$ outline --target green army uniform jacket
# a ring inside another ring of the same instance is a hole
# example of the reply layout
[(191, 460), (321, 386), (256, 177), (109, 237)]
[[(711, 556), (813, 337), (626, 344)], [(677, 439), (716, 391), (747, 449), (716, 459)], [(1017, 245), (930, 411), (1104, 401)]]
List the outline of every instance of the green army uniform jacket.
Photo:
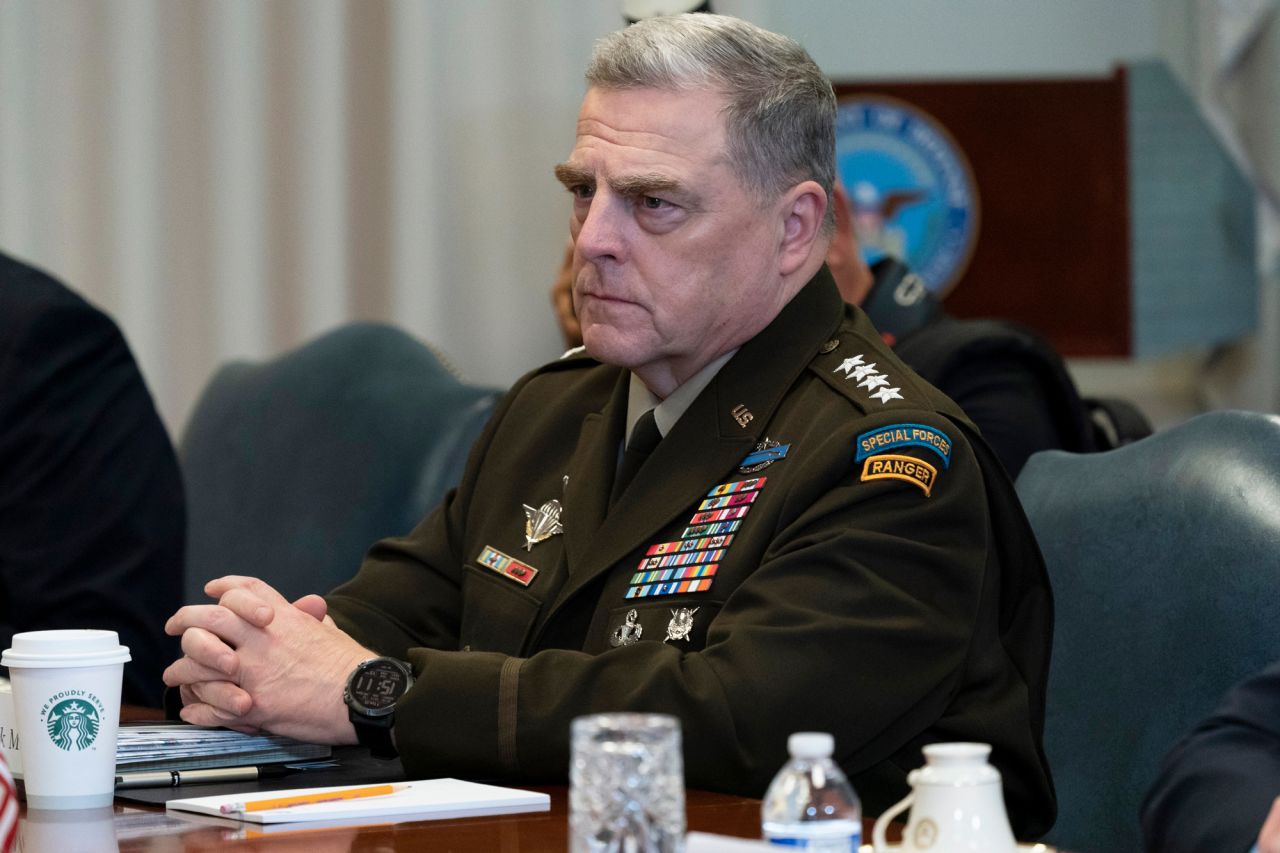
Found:
[[(1051, 825), (1056, 806), (1040, 741), (1053, 609), (1043, 563), (1007, 478), (960, 410), (896, 359), (860, 310), (844, 306), (825, 267), (760, 334), (740, 348), (674, 425), (612, 508), (609, 498), (624, 428), (629, 373), (582, 356), (563, 359), (528, 374), (509, 392), (473, 449), (459, 488), (408, 536), (374, 545), (358, 575), (327, 597), (336, 623), (371, 648), (412, 662), (417, 682), (397, 706), (395, 738), (410, 778), (450, 775), (532, 782), (567, 778), (570, 720), (584, 713), (626, 710), (672, 713), (681, 719), (688, 786), (760, 796), (785, 757), (787, 734), (805, 729), (834, 732), (837, 756), (872, 815), (907, 793), (906, 772), (923, 763), (920, 746), (941, 740), (990, 742), (1016, 834), (1036, 836)], [(534, 541), (553, 528), (555, 501), (563, 531)]]

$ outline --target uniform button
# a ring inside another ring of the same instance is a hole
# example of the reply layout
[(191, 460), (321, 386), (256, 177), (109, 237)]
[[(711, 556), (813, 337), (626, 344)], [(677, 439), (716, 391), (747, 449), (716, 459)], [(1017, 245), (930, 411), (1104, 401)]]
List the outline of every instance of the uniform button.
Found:
[(828, 354), (838, 348), (840, 342), (839, 339), (830, 339), (820, 349), (820, 354)]

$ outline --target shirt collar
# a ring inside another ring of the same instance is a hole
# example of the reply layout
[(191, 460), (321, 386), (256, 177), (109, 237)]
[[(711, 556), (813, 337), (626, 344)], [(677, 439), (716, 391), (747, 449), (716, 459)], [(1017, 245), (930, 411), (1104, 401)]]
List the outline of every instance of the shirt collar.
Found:
[(650, 409), (654, 409), (654, 418), (660, 434), (665, 436), (697, 397), (730, 358), (738, 351), (734, 348), (713, 360), (679, 386), (663, 400), (659, 400), (644, 384), (634, 372), (630, 375), (624, 444), (630, 439), (633, 427), (642, 414)]

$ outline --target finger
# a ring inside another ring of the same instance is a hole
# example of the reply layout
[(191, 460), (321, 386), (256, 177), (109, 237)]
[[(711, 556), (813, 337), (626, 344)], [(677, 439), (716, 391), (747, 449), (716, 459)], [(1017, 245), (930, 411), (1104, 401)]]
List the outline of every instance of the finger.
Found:
[(293, 603), (295, 607), (316, 619), (321, 621), (325, 620), (327, 613), (327, 602), (322, 596), (314, 594), (310, 594), (300, 598)]
[(205, 593), (212, 597), (220, 599), (225, 593), (234, 588), (246, 589), (257, 595), (263, 600), (273, 605), (287, 603), (283, 596), (271, 586), (258, 578), (234, 575), (228, 575), (211, 581), (204, 586)]
[(234, 649), (216, 635), (198, 628), (192, 628), (183, 633), (180, 645), (184, 655), (201, 665), (219, 673), (222, 677), (235, 678), (239, 672), (239, 661)]
[(188, 685), (190, 694), (197, 700), (193, 704), (203, 704), (208, 706), (225, 721), (239, 720), (252, 710), (254, 703), (251, 696), (237, 685), (224, 680), (200, 682)]
[(265, 600), (255, 592), (245, 587), (233, 587), (222, 594), (218, 601), (219, 605), (226, 608), (252, 626), (260, 629), (265, 628), (272, 622), (275, 615), (275, 602)]
[(194, 627), (206, 627), (210, 624), (209, 620), (220, 618), (212, 613), (219, 608), (215, 603), (206, 605), (188, 605), (181, 608), (172, 615), (166, 622), (164, 626), (165, 633), (171, 636), (180, 636), (186, 629)]
[(170, 687), (190, 685), (198, 682), (216, 680), (226, 680), (233, 675), (201, 664), (188, 657), (183, 657), (176, 661), (164, 670), (162, 677), (163, 682)]
[(1273, 801), (1271, 809), (1264, 823), (1258, 839), (1257, 848), (1260, 853), (1280, 853), (1280, 796)]
[(196, 703), (183, 706), (179, 713), (180, 718), (186, 722), (194, 725), (205, 726), (234, 728), (237, 724), (234, 717), (219, 711), (208, 705)]

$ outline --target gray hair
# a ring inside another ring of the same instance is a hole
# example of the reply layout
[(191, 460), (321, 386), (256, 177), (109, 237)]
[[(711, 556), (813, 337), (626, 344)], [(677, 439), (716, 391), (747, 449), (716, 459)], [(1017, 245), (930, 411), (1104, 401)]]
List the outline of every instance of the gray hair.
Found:
[(597, 41), (585, 75), (589, 85), (603, 89), (655, 88), (678, 91), (711, 85), (728, 99), (724, 114), (729, 158), (742, 181), (765, 199), (771, 199), (803, 180), (815, 180), (829, 197), (823, 231), (832, 228), (836, 100), (831, 84), (803, 47), (791, 39), (729, 16), (698, 13), (648, 18)]

